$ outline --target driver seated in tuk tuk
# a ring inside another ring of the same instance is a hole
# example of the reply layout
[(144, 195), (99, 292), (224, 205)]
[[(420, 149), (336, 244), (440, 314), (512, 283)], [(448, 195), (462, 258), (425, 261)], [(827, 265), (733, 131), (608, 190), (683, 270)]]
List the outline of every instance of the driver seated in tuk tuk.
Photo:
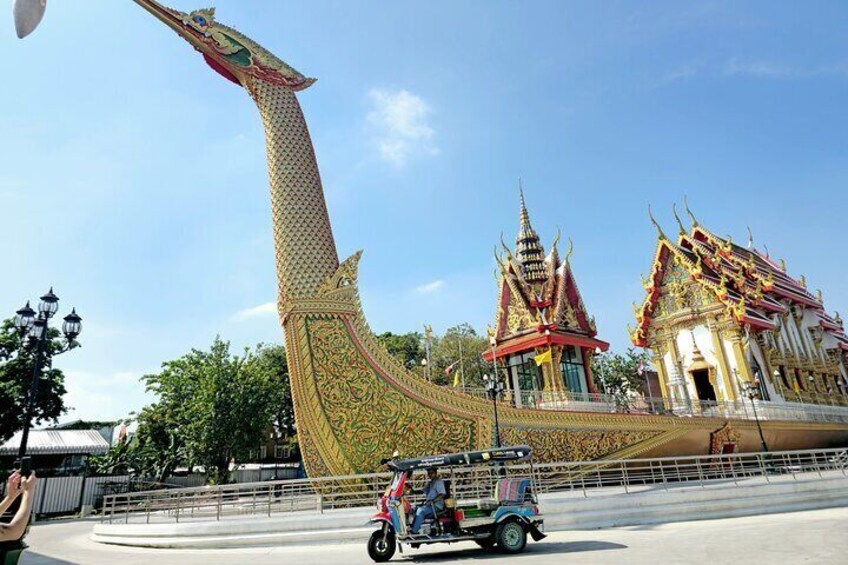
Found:
[(435, 517), (435, 513), (444, 511), (445, 505), (446, 490), (444, 481), (438, 477), (437, 469), (433, 468), (427, 469), (427, 481), (423, 489), (424, 501), (416, 510), (410, 533), (414, 535), (419, 533), (421, 526), (425, 519)]

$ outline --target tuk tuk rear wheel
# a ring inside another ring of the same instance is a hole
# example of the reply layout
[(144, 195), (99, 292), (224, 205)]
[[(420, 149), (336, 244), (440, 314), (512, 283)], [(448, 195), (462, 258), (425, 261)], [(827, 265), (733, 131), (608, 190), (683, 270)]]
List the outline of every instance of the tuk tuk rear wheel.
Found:
[(526, 545), (527, 532), (523, 525), (516, 521), (511, 520), (499, 524), (496, 530), (495, 537), (499, 550), (504, 553), (511, 554), (515, 554), (521, 552)]
[(385, 562), (390, 560), (393, 556), (396, 550), (396, 541), (393, 531), (387, 531), (384, 537), (383, 529), (373, 531), (368, 543), (368, 553), (374, 562)]

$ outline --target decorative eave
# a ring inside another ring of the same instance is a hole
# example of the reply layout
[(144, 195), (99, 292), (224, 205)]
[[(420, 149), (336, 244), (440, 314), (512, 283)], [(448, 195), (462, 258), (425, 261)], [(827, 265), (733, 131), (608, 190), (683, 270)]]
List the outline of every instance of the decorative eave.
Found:
[[(577, 333), (570, 332), (564, 329), (549, 329), (545, 331), (535, 331), (523, 332), (504, 341), (495, 347), (495, 358), (499, 359), (515, 353), (552, 345), (556, 346), (571, 345), (578, 347), (592, 349), (599, 348), (603, 351), (608, 351), (609, 343), (597, 339), (593, 337)], [(492, 362), (492, 350), (488, 349), (482, 354), (485, 361)]]

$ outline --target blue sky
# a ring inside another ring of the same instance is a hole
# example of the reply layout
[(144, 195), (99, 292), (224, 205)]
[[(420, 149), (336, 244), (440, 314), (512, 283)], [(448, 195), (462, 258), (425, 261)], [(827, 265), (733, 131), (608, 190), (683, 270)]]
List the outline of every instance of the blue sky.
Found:
[[(822, 288), (829, 309), (848, 311), (843, 230), (847, 183), (848, 7), (844, 3), (702, 2), (390, 2), (217, 0), (217, 18), (254, 38), (318, 83), (299, 95), (312, 133), (341, 257), (363, 248), (360, 285), (369, 322), (376, 331), (410, 332), (429, 322), (439, 331), (466, 320), (482, 331), (494, 314), (493, 248), (502, 231), (510, 242), (517, 231), (517, 177), (522, 176), (533, 223), (548, 245), (558, 228), (575, 239), (573, 266), (588, 310), (596, 315), (600, 335), (618, 349), (626, 347), (632, 302), (643, 299), (639, 275), (648, 271), (657, 237), (645, 213), (649, 201), (670, 234), (675, 232), (670, 206), (686, 195), (703, 224), (744, 244), (749, 224), (757, 244), (786, 259), (791, 275), (805, 274), (811, 288)], [(263, 136), (257, 112), (246, 92), (216, 76), (186, 44), (128, 0), (51, 1), (40, 29), (22, 42), (15, 37), (10, 13), (0, 19), (0, 76), (4, 77), (0, 113), (0, 224), (3, 228), (3, 275), (0, 279), (0, 312), (10, 313), (54, 284), (65, 314), (73, 304), (84, 318), (83, 347), (56, 361), (67, 374), (71, 418), (118, 418), (147, 402), (137, 377), (220, 334), (239, 347), (283, 338), (273, 308), (275, 280)], [(180, 10), (201, 7), (186, 0), (170, 0)]]

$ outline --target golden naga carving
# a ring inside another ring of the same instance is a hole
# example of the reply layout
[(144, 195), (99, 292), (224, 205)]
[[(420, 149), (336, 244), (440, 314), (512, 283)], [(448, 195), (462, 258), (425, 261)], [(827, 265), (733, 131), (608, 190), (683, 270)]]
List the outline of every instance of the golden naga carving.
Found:
[(741, 438), (741, 434), (732, 428), (729, 422), (726, 422), (723, 427), (712, 433), (710, 437), (710, 454), (735, 453), (738, 449), (738, 444)]
[[(377, 342), (362, 313), (357, 280), (358, 252), (340, 264), (324, 197), (320, 175), (307, 125), (295, 93), (314, 83), (242, 33), (218, 23), (210, 9), (185, 14), (150, 0), (134, 0), (201, 53), (213, 70), (246, 89), (258, 108), (265, 132), (278, 286), (278, 311), (284, 330), (299, 443), (309, 476), (364, 472), (378, 469), (380, 460), (397, 449), (405, 456), (486, 448), (493, 442), (490, 402), (431, 384), (408, 370)], [(499, 409), (505, 441), (532, 444), (542, 460), (588, 459), (613, 456), (628, 457), (695, 430), (705, 433), (717, 426), (715, 418), (683, 419), (633, 414), (609, 414), (529, 409), (504, 406)], [(518, 286), (526, 284), (507, 249), (505, 268), (512, 264), (516, 279), (505, 278), (511, 289), (518, 297)]]

